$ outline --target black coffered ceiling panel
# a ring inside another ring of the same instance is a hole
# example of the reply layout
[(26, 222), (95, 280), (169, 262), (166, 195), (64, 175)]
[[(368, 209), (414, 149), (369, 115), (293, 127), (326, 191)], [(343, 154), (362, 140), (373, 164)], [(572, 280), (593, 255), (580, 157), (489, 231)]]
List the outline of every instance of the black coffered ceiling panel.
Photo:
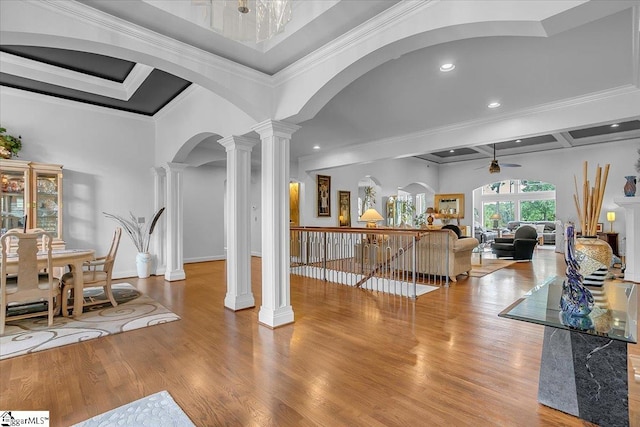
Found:
[(453, 157), (471, 154), (477, 154), (478, 152), (470, 148), (457, 148), (459, 149), (442, 151), (432, 153), (430, 154), (443, 158)]
[(572, 138), (578, 139), (617, 133), (631, 131), (640, 129), (640, 120), (626, 121), (628, 122), (618, 123), (618, 127), (612, 127), (611, 124), (583, 129), (575, 130), (569, 132)]
[(515, 140), (506, 141), (495, 144), (497, 150), (516, 148), (529, 147), (537, 145), (542, 144), (557, 142), (557, 139), (552, 135), (546, 134), (548, 135), (543, 135)]
[(116, 109), (129, 112), (152, 116), (162, 108), (192, 83), (155, 68), (130, 99), (126, 101), (76, 90), (28, 79), (0, 72), (0, 84), (7, 86), (43, 94)]
[[(165, 106), (191, 84), (190, 82), (160, 70), (154, 69), (136, 91), (129, 100), (122, 100), (34, 80), (28, 78), (0, 72), (0, 85), (21, 89), (37, 93), (120, 110), (145, 115), (153, 115)], [(134, 62), (92, 53), (62, 49), (32, 46), (1, 45), (0, 50), (8, 53), (55, 66), (120, 83), (124, 81), (135, 66)]]
[(120, 59), (92, 53), (47, 47), (29, 46), (3, 45), (0, 50), (11, 54), (78, 72), (105, 79), (122, 83), (135, 65), (136, 63)]

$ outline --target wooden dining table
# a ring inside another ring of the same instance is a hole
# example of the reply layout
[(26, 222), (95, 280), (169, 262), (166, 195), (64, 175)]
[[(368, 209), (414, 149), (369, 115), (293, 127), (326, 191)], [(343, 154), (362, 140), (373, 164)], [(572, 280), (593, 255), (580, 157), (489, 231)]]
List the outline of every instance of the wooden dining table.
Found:
[[(70, 265), (72, 272), (78, 271), (81, 272), (82, 268), (84, 262), (93, 260), (95, 257), (95, 251), (91, 249), (52, 249), (52, 264), (54, 268), (59, 267), (65, 268)], [(83, 297), (78, 297), (83, 295), (84, 281), (83, 274), (77, 274), (74, 280), (74, 296), (73, 316), (79, 316), (83, 311)], [(9, 253), (7, 256), (7, 269), (9, 272), (17, 268), (19, 258), (17, 253)], [(38, 266), (45, 269), (47, 265), (47, 256), (46, 252), (38, 252)]]

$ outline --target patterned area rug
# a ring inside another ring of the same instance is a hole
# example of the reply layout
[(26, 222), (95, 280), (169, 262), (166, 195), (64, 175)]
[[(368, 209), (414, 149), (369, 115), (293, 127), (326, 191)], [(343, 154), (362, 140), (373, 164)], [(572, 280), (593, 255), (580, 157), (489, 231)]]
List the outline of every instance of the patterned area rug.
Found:
[[(113, 308), (107, 300), (101, 288), (91, 288), (85, 290), (85, 298), (104, 299), (106, 303), (84, 308), (83, 314), (77, 318), (55, 316), (53, 326), (47, 327), (47, 316), (12, 321), (8, 317), (5, 329), (5, 334), (0, 337), (0, 360), (12, 357), (88, 340), (127, 331), (178, 320), (180, 317), (152, 299), (136, 290), (132, 285), (125, 283), (112, 285), (114, 296), (119, 305)], [(23, 307), (18, 310), (27, 310), (29, 307)]]
[(482, 261), (482, 265), (472, 264), (472, 269), (470, 273), (470, 277), (482, 277), (488, 274), (509, 266), (517, 262), (513, 260), (494, 259), (490, 259), (484, 258)]
[(175, 402), (170, 394), (166, 391), (162, 391), (138, 400), (107, 412), (80, 423), (76, 424), (71, 427), (94, 427), (111, 426), (128, 427), (159, 426), (190, 427), (194, 425), (188, 417)]

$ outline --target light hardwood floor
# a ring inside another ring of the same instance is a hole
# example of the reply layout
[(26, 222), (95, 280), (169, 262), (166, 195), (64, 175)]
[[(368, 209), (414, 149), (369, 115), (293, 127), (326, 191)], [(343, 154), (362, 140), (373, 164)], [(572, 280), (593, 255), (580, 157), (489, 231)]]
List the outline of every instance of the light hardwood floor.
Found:
[[(188, 280), (170, 283), (160, 277), (124, 279), (180, 315), (183, 320), (0, 361), (0, 410), (49, 410), (53, 426), (67, 426), (156, 392), (167, 389), (197, 426), (581, 426), (590, 424), (539, 404), (536, 399), (543, 327), (497, 317), (499, 312), (547, 276), (564, 273), (563, 257), (550, 250), (537, 250), (532, 263), (519, 263), (481, 278), (463, 278), (451, 285), (420, 297), (415, 303), (403, 298), (292, 276), (290, 297), (295, 314), (295, 324), (272, 330), (256, 323), (260, 300), (260, 258), (252, 259), (253, 291), (258, 307), (234, 313), (224, 308), (225, 284), (224, 261), (185, 265)], [(631, 426), (639, 426), (640, 391), (629, 368)], [(640, 355), (637, 344), (628, 346), (631, 355)]]

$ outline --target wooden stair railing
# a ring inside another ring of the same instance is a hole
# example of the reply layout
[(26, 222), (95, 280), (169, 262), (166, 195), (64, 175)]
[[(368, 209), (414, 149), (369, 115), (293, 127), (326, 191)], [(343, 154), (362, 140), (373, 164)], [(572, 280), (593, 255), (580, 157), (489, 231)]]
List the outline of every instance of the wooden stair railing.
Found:
[(369, 273), (356, 283), (355, 287), (360, 287), (376, 274), (383, 266), (388, 264), (394, 261), (399, 257), (401, 252), (406, 253), (406, 251), (414, 246), (421, 238), (422, 234), (418, 234), (414, 241), (413, 239), (404, 247), (398, 249), (396, 253), (376, 265)]

